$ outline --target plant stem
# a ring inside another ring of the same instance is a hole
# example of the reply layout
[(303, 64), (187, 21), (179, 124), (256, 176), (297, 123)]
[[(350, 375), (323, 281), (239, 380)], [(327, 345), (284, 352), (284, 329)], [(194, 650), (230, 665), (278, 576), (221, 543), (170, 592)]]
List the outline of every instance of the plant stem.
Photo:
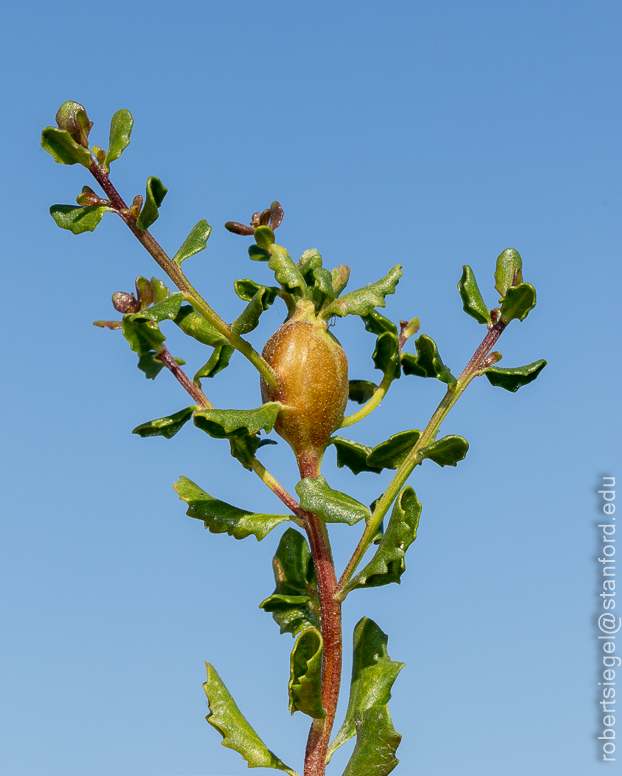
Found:
[(187, 279), (180, 267), (170, 258), (148, 230), (140, 230), (133, 215), (110, 180), (108, 174), (93, 158), (89, 169), (108, 197), (112, 205), (132, 232), (195, 309), (218, 330), (233, 347), (244, 355), (257, 369), (268, 385), (277, 390), (281, 385), (275, 372), (260, 354), (256, 352), (248, 342), (238, 335), (233, 333), (230, 327), (209, 305)]
[(191, 381), (172, 356), (165, 346), (161, 344), (161, 349), (155, 357), (163, 363), (167, 367), (182, 386), (198, 404), (201, 409), (213, 409), (213, 405), (209, 401), (200, 387)]
[[(314, 719), (309, 733), (305, 755), (304, 776), (325, 776), (326, 756), (337, 708), (341, 679), (342, 653), (341, 604), (335, 597), (337, 582), (329, 538), (324, 522), (312, 512), (301, 510), (305, 520), (305, 528), (308, 538), (317, 578), (321, 629), (323, 641), (322, 668), (322, 703), (327, 715), (321, 719)], [(318, 478), (320, 471), (320, 459), (306, 462), (299, 461), (301, 478)]]
[(496, 343), (507, 324), (499, 320), (489, 331), (458, 379), (455, 385), (449, 387), (426, 427), (409, 453), (398, 469), (382, 497), (381, 497), (354, 553), (347, 565), (337, 586), (336, 597), (339, 601), (343, 601), (349, 591), (348, 586), (353, 574), (372, 542), (385, 515), (415, 467), (424, 460), (423, 449), (433, 442), (444, 419), (472, 380), (480, 373), (484, 360)]

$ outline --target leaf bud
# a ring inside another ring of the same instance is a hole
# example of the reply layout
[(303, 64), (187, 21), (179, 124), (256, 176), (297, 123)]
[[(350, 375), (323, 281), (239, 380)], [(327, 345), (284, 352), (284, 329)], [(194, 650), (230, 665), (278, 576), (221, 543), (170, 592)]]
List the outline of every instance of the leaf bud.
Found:
[(81, 104), (73, 101), (67, 101), (61, 105), (56, 115), (56, 121), (59, 129), (67, 131), (78, 144), (84, 147), (88, 148), (88, 137), (94, 122), (90, 122), (84, 108)]
[(489, 367), (499, 362), (502, 358), (502, 354), (498, 351), (493, 351), (488, 355), (484, 361), (483, 366), (484, 368)]
[(229, 231), (235, 234), (249, 236), (254, 234), (254, 227), (245, 225), (238, 222), (226, 222), (224, 226)]
[(123, 292), (116, 292), (112, 297), (112, 303), (116, 311), (124, 314), (129, 312), (131, 313), (140, 311), (140, 305), (134, 294), (130, 294)]
[(93, 154), (101, 166), (106, 162), (106, 151), (98, 146), (93, 146), (92, 149)]
[(96, 206), (100, 205), (105, 204), (105, 201), (100, 198), (90, 187), (84, 186), (81, 193), (76, 198), (77, 203), (83, 206)]
[(503, 298), (506, 294), (508, 289), (518, 285), (523, 282), (522, 269), (522, 259), (519, 253), (514, 248), (509, 248), (502, 252), (497, 258), (495, 276), (495, 288)]

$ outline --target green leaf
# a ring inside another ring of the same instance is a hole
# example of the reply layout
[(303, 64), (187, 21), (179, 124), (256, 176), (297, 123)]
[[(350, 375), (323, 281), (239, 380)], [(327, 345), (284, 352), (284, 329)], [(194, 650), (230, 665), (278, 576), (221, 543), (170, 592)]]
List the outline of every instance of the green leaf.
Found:
[(181, 500), (188, 503), (187, 515), (196, 519), (203, 520), (206, 528), (213, 533), (226, 533), (236, 539), (243, 539), (253, 534), (259, 542), (274, 528), (281, 523), (290, 519), (289, 515), (275, 514), (259, 514), (238, 508), (213, 497), (187, 478), (182, 476), (173, 486)]
[(279, 402), (269, 402), (253, 410), (227, 410), (207, 409), (194, 414), (194, 424), (214, 438), (227, 438), (231, 436), (239, 436), (256, 433), (263, 429), (267, 433), (272, 430), (281, 406)]
[(322, 475), (316, 478), (304, 478), (296, 486), (296, 491), (300, 498), (300, 507), (313, 512), (327, 522), (344, 522), (351, 526), (363, 519), (368, 520), (371, 516), (369, 509), (360, 502), (344, 493), (331, 489)]
[(341, 728), (328, 750), (327, 763), (335, 751), (353, 737), (356, 733), (356, 723), (361, 722), (363, 714), (370, 708), (376, 706), (386, 706), (391, 697), (391, 688), (404, 664), (390, 660), (387, 650), (388, 637), (371, 619), (364, 617), (357, 624), (354, 630), (353, 663), (349, 702), (344, 721)]
[(142, 231), (146, 230), (156, 221), (159, 216), (159, 209), (168, 190), (157, 177), (150, 176), (147, 180), (146, 189), (145, 202), (136, 222), (137, 227)]
[(496, 262), (495, 279), (495, 288), (501, 297), (505, 297), (509, 288), (519, 285), (523, 282), (522, 267), (522, 259), (519, 254), (515, 249), (509, 248), (502, 252), (498, 257)]
[(411, 374), (422, 377), (434, 377), (450, 386), (455, 385), (456, 379), (451, 373), (449, 369), (443, 362), (438, 351), (436, 344), (429, 336), (422, 334), (415, 342), (417, 354), (403, 353), (401, 358), (404, 374)]
[(254, 237), (258, 246), (265, 250), (270, 250), (270, 248), (275, 242), (275, 236), (273, 230), (268, 226), (262, 225), (254, 229)]
[(130, 111), (125, 109), (119, 109), (113, 116), (111, 120), (109, 139), (109, 147), (106, 156), (105, 164), (109, 168), (110, 163), (118, 159), (130, 143), (130, 137), (134, 121)]
[(88, 148), (88, 138), (94, 122), (90, 122), (83, 106), (75, 101), (67, 101), (62, 104), (58, 110), (55, 119), (60, 130), (66, 130), (75, 141), (84, 148)]
[(315, 628), (310, 628), (301, 632), (296, 641), (290, 658), (289, 709), (292, 715), (298, 710), (316, 719), (324, 718), (327, 714), (322, 704), (322, 678), (321, 674), (322, 664), (323, 640), (319, 631)]
[(273, 560), (273, 569), (276, 585), (273, 594), (263, 601), (259, 607), (272, 614), (279, 627), (281, 634), (288, 632), (295, 635), (309, 628), (319, 628), (319, 606), (317, 600), (317, 586), (312, 558), (307, 541), (301, 533), (289, 527), (282, 536)]
[(205, 719), (223, 736), (222, 745), (239, 753), (249, 763), (248, 768), (263, 767), (284, 771), (292, 776), (298, 776), (298, 774), (282, 762), (273, 752), (269, 750), (243, 716), (214, 667), (206, 662), (207, 674), (207, 680), (203, 686), (209, 705), (209, 713)]
[(471, 267), (467, 265), (463, 265), (463, 274), (458, 284), (458, 288), (463, 304), (464, 311), (478, 322), (487, 324), (491, 322), (490, 312), (484, 301), (476, 281), (475, 276)]
[(249, 471), (253, 471), (253, 459), (258, 448), (264, 444), (277, 444), (272, 440), (260, 440), (258, 435), (247, 435), (233, 436), (229, 438), (230, 448), (231, 455), (235, 458)]
[(336, 447), (337, 453), (337, 464), (338, 468), (348, 467), (355, 475), (363, 471), (367, 472), (380, 473), (383, 467), (375, 467), (368, 464), (367, 459), (372, 451), (372, 448), (363, 444), (339, 437), (332, 437), (330, 443)]
[(335, 297), (332, 285), (332, 277), (329, 271), (322, 267), (314, 268), (312, 275), (313, 281), (312, 285), (315, 291), (316, 301), (316, 309), (320, 309), (323, 304), (327, 301), (333, 301)]
[(149, 322), (141, 323), (132, 320), (134, 314), (126, 314), (123, 319), (123, 334), (129, 343), (132, 350), (139, 356), (147, 355), (151, 351), (159, 352), (162, 344), (166, 338), (159, 329), (156, 323)]
[(191, 406), (174, 413), (170, 416), (163, 417), (137, 426), (132, 432), (142, 437), (162, 436), (168, 439), (172, 438), (185, 424), (191, 418), (193, 413), (198, 408), (195, 406)]
[(536, 293), (534, 287), (526, 282), (519, 285), (508, 289), (501, 306), (501, 320), (507, 325), (511, 320), (516, 319), (523, 321), (536, 304)]
[(397, 335), (398, 331), (397, 326), (392, 321), (381, 314), (377, 310), (373, 309), (370, 313), (362, 317), (366, 330), (378, 336), (383, 334), (386, 332), (391, 332)]
[(350, 267), (340, 264), (338, 268), (331, 270), (332, 285), (335, 298), (338, 297), (347, 285), (350, 274)]
[(152, 276), (150, 285), (151, 284), (154, 296), (154, 302), (157, 303), (162, 302), (170, 296), (170, 289), (165, 285), (164, 281), (159, 280)]
[(57, 225), (61, 228), (69, 230), (75, 235), (94, 230), (101, 220), (105, 212), (115, 212), (112, 208), (105, 206), (83, 206), (61, 205), (55, 205), (50, 208), (50, 213)]
[(364, 404), (371, 399), (378, 387), (375, 383), (363, 380), (349, 380), (349, 400), (353, 401), (359, 404)]
[[(156, 358), (157, 354), (154, 350), (140, 356), (138, 360), (138, 368), (145, 373), (146, 379), (154, 379), (164, 367), (163, 362)], [(185, 362), (181, 359), (174, 359), (179, 365), (183, 365)], [(120, 327), (122, 327), (122, 323), (120, 322)]]
[(271, 289), (265, 286), (260, 286), (242, 313), (231, 325), (231, 330), (233, 334), (242, 336), (255, 329), (258, 325), (261, 314), (267, 309), (274, 299), (274, 295)]
[(278, 283), (286, 289), (299, 296), (303, 294), (307, 291), (307, 287), (303, 277), (298, 267), (294, 263), (286, 249), (275, 244), (271, 246), (270, 253), (269, 268), (275, 273), (275, 277)]
[(182, 245), (173, 258), (173, 260), (179, 267), (184, 260), (198, 253), (206, 248), (207, 241), (213, 228), (207, 223), (206, 219), (201, 219), (194, 227)]
[(264, 249), (259, 247), (258, 245), (252, 244), (248, 249), (249, 258), (254, 261), (270, 261), (270, 252)]
[(448, 435), (433, 443), (423, 448), (421, 452), (424, 457), (433, 461), (442, 467), (447, 465), (452, 466), (456, 466), (458, 462), (464, 459), (468, 451), (469, 447), (468, 442), (462, 437), (455, 435)]
[(277, 295), (282, 292), (280, 288), (264, 286), (255, 282), (250, 279), (241, 279), (234, 282), (234, 289), (239, 298), (245, 301), (250, 301), (261, 288), (267, 289), (268, 293), (265, 293), (263, 300), (266, 310), (273, 303)]
[(515, 392), (521, 387), (535, 380), (547, 363), (546, 360), (540, 360), (522, 367), (508, 368), (504, 368), (493, 366), (486, 368), (482, 372), (488, 379), (491, 385), (501, 387), (508, 391)]
[(337, 299), (324, 310), (322, 316), (325, 320), (333, 315), (344, 316), (351, 314), (362, 316), (368, 316), (375, 307), (386, 307), (385, 296), (395, 292), (395, 288), (402, 274), (401, 265), (395, 265), (384, 278)]
[(371, 560), (344, 588), (344, 592), (349, 592), (357, 588), (365, 588), (381, 586), (394, 582), (399, 584), (401, 575), (405, 572), (405, 554), (407, 549), (416, 539), (421, 511), (421, 505), (412, 487), (407, 486), (400, 493), (394, 505), (388, 525), (381, 539), (375, 554)]
[(399, 467), (410, 452), (416, 443), (421, 434), (419, 430), (409, 430), (392, 435), (389, 439), (375, 446), (368, 456), (367, 461), (367, 465), (371, 467), (377, 467), (379, 471), (384, 468), (391, 469), (395, 469)]
[(200, 385), (200, 380), (204, 378), (212, 378), (228, 366), (231, 357), (234, 351), (233, 347), (226, 344), (222, 344), (215, 347), (213, 352), (206, 364), (197, 371), (193, 378), (193, 382)]
[(67, 130), (58, 129), (53, 127), (48, 127), (43, 130), (41, 140), (41, 145), (47, 152), (51, 154), (56, 162), (61, 164), (72, 165), (77, 163), (81, 164), (88, 169), (91, 161), (91, 155), (89, 149), (78, 143)]
[(189, 305), (182, 305), (174, 321), (185, 333), (203, 344), (215, 347), (228, 343), (223, 336), (215, 327)]
[(140, 322), (149, 321), (157, 323), (167, 320), (175, 320), (179, 313), (183, 299), (183, 294), (180, 292), (176, 292), (157, 304), (130, 315), (131, 322)]
[(397, 334), (389, 331), (386, 331), (377, 338), (375, 351), (372, 356), (375, 368), (381, 371), (385, 377), (392, 379), (399, 379), (401, 375), (401, 365), (399, 344)]
[(393, 726), (387, 705), (371, 707), (361, 715), (361, 720), (356, 722), (357, 740), (355, 748), (342, 776), (387, 776), (399, 763), (395, 753), (401, 741), (401, 735), (396, 732)]
[(308, 275), (310, 279), (314, 270), (322, 266), (322, 257), (320, 253), (317, 249), (309, 249), (304, 252), (301, 257), (298, 266), (303, 277), (307, 280)]

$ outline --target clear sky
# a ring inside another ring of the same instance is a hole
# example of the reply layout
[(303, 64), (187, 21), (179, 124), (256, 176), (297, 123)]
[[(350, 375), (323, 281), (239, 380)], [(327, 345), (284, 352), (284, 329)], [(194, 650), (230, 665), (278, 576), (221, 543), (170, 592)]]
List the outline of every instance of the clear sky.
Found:
[[(376, 280), (399, 262), (405, 274), (385, 313), (395, 320), (417, 315), (452, 369), (459, 373), (480, 341), (483, 328), (463, 314), (456, 286), (464, 263), (472, 266), (489, 305), (495, 304), (494, 258), (510, 245), (522, 253), (525, 277), (538, 291), (538, 305), (525, 322), (512, 324), (499, 343), (507, 367), (548, 359), (543, 375), (514, 395), (476, 380), (445, 423), (444, 432), (465, 435), (472, 448), (455, 470), (425, 463), (411, 480), (423, 505), (419, 537), (409, 551), (402, 585), (352, 593), (345, 605), (345, 642), (360, 616), (371, 616), (388, 635), (390, 657), (405, 662), (390, 704), (395, 728), (404, 735), (397, 773), (427, 776), (584, 776), (614, 772), (618, 765), (600, 763), (599, 655), (595, 620), (601, 610), (599, 488), (603, 475), (622, 477), (620, 446), (620, 5), (611, 0), (530, 2), (523, 0), (301, 3), (202, 2), (102, 4), (24, 2), (5, 7), (1, 35), (3, 287), (1, 623), (0, 773), (15, 776), (242, 776), (247, 766), (205, 722), (204, 659), (215, 665), (249, 720), (281, 758), (299, 770), (309, 718), (287, 713), (288, 656), (293, 643), (257, 605), (273, 590), (271, 562), (282, 528), (260, 542), (212, 535), (187, 516), (170, 485), (183, 474), (219, 498), (256, 511), (281, 511), (275, 497), (229, 456), (225, 445), (188, 426), (172, 440), (137, 438), (131, 428), (190, 403), (167, 373), (147, 382), (121, 334), (93, 328), (91, 321), (111, 316), (110, 295), (158, 269), (121, 223), (108, 216), (95, 233), (75, 236), (56, 228), (47, 211), (53, 203), (71, 203), (90, 177), (82, 167), (61, 167), (39, 147), (39, 135), (65, 99), (83, 103), (95, 125), (91, 137), (106, 145), (110, 117), (119, 107), (131, 110), (136, 121), (131, 145), (111, 170), (126, 199), (143, 192), (146, 176), (157, 175), (170, 190), (153, 233), (172, 252), (201, 217), (215, 227), (207, 250), (185, 263), (190, 277), (227, 321), (242, 309), (231, 285), (237, 277), (268, 281), (267, 267), (248, 262), (245, 241), (222, 228), (279, 198), (286, 212), (278, 237), (294, 256), (318, 247), (327, 265), (350, 264), (352, 288)], [(349, 435), (371, 445), (402, 429), (421, 428), (443, 394), (440, 382), (403, 376), (375, 415)], [(240, 357), (205, 387), (217, 407), (255, 407), (260, 403), (257, 379)], [(348, 348), (352, 378), (373, 379), (373, 339), (356, 320), (344, 319), (331, 330)], [(329, 451), (324, 472), (330, 484), (369, 504), (385, 488), (387, 477), (337, 470)], [(264, 463), (292, 490), (297, 480), (284, 444), (262, 450)], [(360, 530), (334, 527), (337, 565), (345, 563)], [(282, 321), (283, 310), (273, 308), (250, 338), (258, 349)], [(170, 348), (198, 369), (201, 355), (171, 331)], [(336, 754), (331, 773), (342, 773), (350, 746)]]

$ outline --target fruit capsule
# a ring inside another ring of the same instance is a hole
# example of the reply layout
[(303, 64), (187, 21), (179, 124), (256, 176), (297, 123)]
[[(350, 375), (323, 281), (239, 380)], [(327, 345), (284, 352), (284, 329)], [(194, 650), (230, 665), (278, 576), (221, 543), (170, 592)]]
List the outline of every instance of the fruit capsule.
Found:
[(319, 473), (319, 463), (331, 435), (341, 424), (348, 398), (348, 382), (347, 359), (344, 351), (337, 339), (329, 333), (325, 322), (308, 316), (303, 319), (294, 317), (282, 325), (267, 343), (263, 351), (263, 356), (277, 374), (281, 382), (280, 390), (271, 388), (262, 379), (261, 384), (262, 397), (264, 401), (278, 401), (283, 405), (275, 425), (275, 430), (292, 448), (296, 456), (302, 477), (316, 477)]

